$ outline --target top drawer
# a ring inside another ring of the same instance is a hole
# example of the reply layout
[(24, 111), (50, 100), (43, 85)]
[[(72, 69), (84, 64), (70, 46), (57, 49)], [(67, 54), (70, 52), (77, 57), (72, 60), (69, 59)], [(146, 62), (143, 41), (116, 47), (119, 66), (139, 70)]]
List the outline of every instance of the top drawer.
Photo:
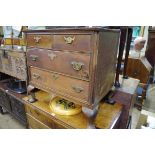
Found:
[(51, 49), (52, 47), (52, 35), (47, 35), (49, 34), (45, 35), (39, 34), (40, 35), (36, 34), (38, 35), (34, 34), (29, 35), (28, 33), (27, 38), (27, 46), (29, 47), (33, 47), (42, 48)]
[(54, 35), (53, 38), (53, 49), (56, 50), (63, 50), (80, 51), (85, 51), (83, 52), (87, 51), (88, 52), (92, 51), (92, 46), (91, 48), (92, 44), (91, 43), (92, 35), (88, 34), (57, 34), (59, 35)]

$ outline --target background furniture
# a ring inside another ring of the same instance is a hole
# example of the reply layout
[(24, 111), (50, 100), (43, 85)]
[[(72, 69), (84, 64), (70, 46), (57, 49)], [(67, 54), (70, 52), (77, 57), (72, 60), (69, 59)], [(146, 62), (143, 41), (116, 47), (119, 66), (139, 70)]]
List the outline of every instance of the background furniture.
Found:
[(149, 30), (148, 37), (148, 41), (145, 54), (146, 57), (152, 66), (153, 68), (151, 72), (152, 77), (150, 82), (153, 83), (154, 77), (154, 71), (155, 67), (154, 69), (155, 65), (155, 30), (150, 28)]
[(14, 92), (13, 93), (10, 89), (9, 90), (7, 86), (8, 82), (8, 79), (0, 81), (0, 98), (1, 102), (0, 103), (1, 112), (3, 115), (3, 111), (2, 106), (6, 110), (14, 117), (20, 121), (23, 125), (27, 126), (27, 122), (25, 110), (24, 106), (24, 102), (23, 102), (22, 98), (26, 96), (26, 94), (18, 94)]
[(152, 69), (152, 67), (148, 61), (146, 57), (136, 58), (129, 57), (128, 59), (127, 68), (127, 75), (130, 77), (135, 78), (140, 80), (140, 82), (138, 90), (138, 97), (139, 95), (141, 105), (139, 105), (140, 109), (142, 107), (142, 103), (146, 96), (146, 92), (148, 87), (150, 78), (150, 74)]

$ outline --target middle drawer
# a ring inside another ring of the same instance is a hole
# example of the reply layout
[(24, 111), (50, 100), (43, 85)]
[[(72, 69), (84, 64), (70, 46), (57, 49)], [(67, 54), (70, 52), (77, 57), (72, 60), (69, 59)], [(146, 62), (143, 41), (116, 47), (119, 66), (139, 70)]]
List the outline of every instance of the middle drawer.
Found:
[(89, 54), (84, 54), (68, 52), (54, 51), (50, 50), (36, 49), (28, 49), (27, 55), (28, 59), (28, 62), (29, 66), (33, 66), (45, 69), (56, 72), (66, 74), (82, 79), (89, 80), (89, 75), (90, 71), (89, 67), (90, 63), (90, 59), (91, 55)]

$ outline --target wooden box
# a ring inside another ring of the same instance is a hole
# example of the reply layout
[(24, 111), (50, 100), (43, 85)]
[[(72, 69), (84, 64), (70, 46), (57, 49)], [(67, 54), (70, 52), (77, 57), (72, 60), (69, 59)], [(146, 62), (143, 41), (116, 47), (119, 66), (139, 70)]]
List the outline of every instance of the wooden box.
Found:
[(0, 72), (2, 72), (9, 75), (17, 78), (22, 80), (26, 80), (27, 78), (27, 74), (26, 59), (25, 52), (23, 51), (10, 50), (2, 49), (1, 47), (0, 52)]
[(95, 107), (104, 96), (108, 93), (112, 86), (114, 81), (119, 41), (120, 31), (100, 28), (54, 28), (50, 30), (31, 30), (25, 31), (27, 46), (27, 54), (29, 77), (29, 84), (35, 87), (66, 99), (78, 104), (91, 108)]

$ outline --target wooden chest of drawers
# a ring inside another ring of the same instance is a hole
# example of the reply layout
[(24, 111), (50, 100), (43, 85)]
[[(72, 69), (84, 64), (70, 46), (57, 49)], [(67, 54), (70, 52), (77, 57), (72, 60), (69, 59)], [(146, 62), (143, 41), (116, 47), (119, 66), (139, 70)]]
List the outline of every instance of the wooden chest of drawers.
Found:
[(66, 116), (55, 114), (53, 110), (49, 107), (50, 101), (50, 97), (48, 93), (41, 91), (37, 91), (36, 94), (37, 101), (33, 103), (29, 103), (28, 101), (28, 97), (22, 98), (25, 102), (25, 106), (28, 124), (28, 127), (34, 129), (85, 129), (89, 129), (102, 128), (106, 129), (111, 128), (119, 128), (118, 124), (120, 120), (120, 115), (122, 111), (122, 105), (119, 103), (114, 104), (116, 105), (111, 105), (104, 102), (100, 102), (100, 105), (97, 111), (97, 109), (92, 110), (84, 107), (83, 107), (81, 112), (78, 114), (70, 116)]
[(26, 60), (26, 56), (24, 51), (18, 51), (2, 49), (1, 47), (0, 52), (0, 72), (2, 72), (9, 75), (25, 81), (27, 78), (27, 73)]
[(58, 29), (44, 30), (31, 30), (25, 31), (26, 36), (27, 48), (27, 58), (29, 74), (29, 84), (34, 86), (45, 91), (50, 92), (56, 95), (64, 98), (81, 105), (91, 108), (95, 107), (104, 96), (108, 93), (112, 86), (114, 81), (116, 63), (120, 32), (117, 30), (104, 29), (96, 28), (79, 28), (75, 29), (67, 28), (56, 28)]

